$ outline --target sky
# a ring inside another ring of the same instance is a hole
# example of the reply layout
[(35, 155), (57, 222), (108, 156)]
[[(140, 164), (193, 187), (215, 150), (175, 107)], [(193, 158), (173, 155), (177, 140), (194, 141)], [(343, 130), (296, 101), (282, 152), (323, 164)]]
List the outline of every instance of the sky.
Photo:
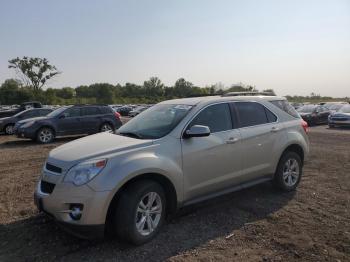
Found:
[(308, 95), (312, 92), (323, 95), (338, 97), (350, 96), (350, 0), (286, 0), (282, 1), (274, 0), (226, 0), (129, 0), (125, 1), (111, 0), (62, 0), (58, 1), (36, 0), (0, 0), (0, 84), (6, 79), (16, 77), (15, 72), (8, 68), (8, 60), (18, 56), (45, 57), (63, 73), (47, 85), (55, 87), (86, 85), (99, 82), (107, 82), (113, 84), (129, 82), (139, 84), (153, 76), (157, 76), (167, 85), (173, 85), (178, 78), (183, 77), (197, 86), (207, 86), (220, 82), (227, 87), (240, 82), (256, 86), (260, 90), (270, 88), (274, 89), (278, 95)]

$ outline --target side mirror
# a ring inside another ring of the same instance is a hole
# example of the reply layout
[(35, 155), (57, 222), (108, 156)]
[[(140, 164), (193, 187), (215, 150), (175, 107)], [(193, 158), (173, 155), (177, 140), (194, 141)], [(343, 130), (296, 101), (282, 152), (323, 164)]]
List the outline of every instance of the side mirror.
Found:
[(190, 128), (190, 129), (185, 131), (184, 136), (185, 138), (198, 137), (205, 137), (210, 135), (210, 129), (208, 126), (196, 125), (195, 125)]

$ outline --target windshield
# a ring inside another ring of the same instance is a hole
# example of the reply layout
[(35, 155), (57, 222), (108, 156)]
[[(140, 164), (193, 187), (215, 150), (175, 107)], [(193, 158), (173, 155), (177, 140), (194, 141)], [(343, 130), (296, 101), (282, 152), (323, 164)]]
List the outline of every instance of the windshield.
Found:
[(57, 109), (48, 114), (47, 117), (55, 117), (57, 116), (68, 108), (69, 107), (61, 107)]
[(160, 138), (171, 132), (186, 115), (190, 110), (193, 106), (185, 105), (158, 104), (141, 113), (137, 116), (118, 129), (117, 134), (129, 136), (136, 138), (143, 139), (155, 139)]
[(335, 104), (327, 106), (328, 109), (337, 111), (344, 106), (342, 105), (344, 104)]
[(316, 108), (316, 106), (314, 105), (305, 105), (297, 109), (298, 112), (303, 113), (312, 113)]
[(338, 112), (346, 113), (350, 113), (350, 105), (346, 105), (342, 107)]

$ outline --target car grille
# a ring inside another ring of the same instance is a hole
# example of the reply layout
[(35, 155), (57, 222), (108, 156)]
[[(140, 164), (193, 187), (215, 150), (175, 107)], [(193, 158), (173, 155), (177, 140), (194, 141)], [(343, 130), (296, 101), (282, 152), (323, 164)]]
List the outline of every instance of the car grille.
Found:
[(46, 163), (46, 169), (49, 171), (57, 173), (62, 173), (62, 168), (56, 166), (49, 163)]
[(55, 184), (44, 181), (41, 181), (40, 184), (40, 188), (41, 192), (48, 194), (51, 194), (53, 191), (55, 187)]

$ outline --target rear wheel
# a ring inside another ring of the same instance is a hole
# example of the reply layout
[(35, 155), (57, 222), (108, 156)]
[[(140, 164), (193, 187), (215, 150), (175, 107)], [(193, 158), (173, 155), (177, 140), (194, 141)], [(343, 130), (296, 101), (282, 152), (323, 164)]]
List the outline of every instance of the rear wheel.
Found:
[(37, 141), (43, 144), (51, 143), (54, 139), (54, 133), (52, 129), (47, 127), (44, 127), (39, 130), (37, 134)]
[(109, 123), (103, 123), (100, 128), (100, 132), (114, 132), (114, 130), (113, 126)]
[(295, 189), (298, 185), (300, 181), (302, 174), (302, 168), (303, 164), (300, 157), (297, 153), (291, 151), (287, 151), (289, 152), (284, 153), (281, 158), (278, 165), (274, 178), (274, 184), (280, 189), (287, 191), (291, 191)]
[(158, 183), (148, 180), (140, 180), (129, 186), (121, 195), (114, 213), (114, 225), (117, 236), (123, 240), (136, 245), (139, 245), (149, 241), (159, 232), (160, 228), (164, 222), (166, 206), (166, 200), (163, 188)]
[(14, 133), (14, 125), (13, 124), (9, 124), (5, 127), (4, 132), (5, 130), (5, 134), (9, 135), (13, 135)]

